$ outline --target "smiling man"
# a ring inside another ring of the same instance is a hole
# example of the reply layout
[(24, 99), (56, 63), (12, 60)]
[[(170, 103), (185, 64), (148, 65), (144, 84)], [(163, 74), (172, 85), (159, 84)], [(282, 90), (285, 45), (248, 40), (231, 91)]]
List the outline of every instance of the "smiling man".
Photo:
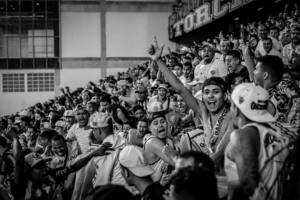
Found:
[(227, 74), (228, 73), (228, 69), (224, 62), (223, 61), (219, 59), (215, 59), (215, 53), (213, 47), (209, 45), (205, 45), (201, 51), (200, 53), (201, 53), (202, 60), (199, 65), (196, 66), (194, 72), (194, 79), (205, 80), (208, 78), (213, 77), (220, 77), (224, 78)]
[(80, 149), (82, 153), (86, 153), (89, 148), (90, 144), (89, 135), (91, 134), (92, 130), (88, 125), (89, 119), (89, 113), (86, 109), (82, 107), (78, 107), (76, 111), (76, 115), (75, 116), (77, 123), (72, 126), (68, 132), (66, 138), (68, 141), (72, 141), (77, 140), (78, 143), (80, 147)]

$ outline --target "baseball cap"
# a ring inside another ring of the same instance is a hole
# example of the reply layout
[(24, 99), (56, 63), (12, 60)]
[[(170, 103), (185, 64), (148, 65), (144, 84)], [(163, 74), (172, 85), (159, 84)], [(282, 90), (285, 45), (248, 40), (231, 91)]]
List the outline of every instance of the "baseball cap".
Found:
[(59, 127), (66, 128), (67, 126), (66, 122), (64, 121), (59, 120), (59, 122), (58, 120), (55, 124), (56, 127)]
[(158, 89), (161, 88), (163, 88), (167, 90), (167, 88), (168, 88), (166, 84), (159, 84)]
[(109, 126), (112, 119), (111, 118), (108, 114), (101, 112), (99, 113), (98, 113), (90, 117), (90, 127), (95, 128), (103, 128)]
[(267, 123), (268, 122), (274, 122), (275, 118), (272, 116), (268, 110), (269, 96), (268, 92), (263, 88), (259, 86), (252, 83), (243, 83), (237, 86), (236, 86), (232, 93), (231, 98), (233, 102), (241, 111), (247, 118), (255, 122)]
[(75, 116), (75, 112), (74, 114), (73, 110), (67, 110), (65, 111), (63, 116), (66, 117), (74, 117)]
[(120, 152), (119, 157), (119, 161), (121, 165), (127, 168), (134, 174), (139, 177), (143, 177), (148, 176), (154, 173), (154, 171), (148, 164), (143, 153), (143, 151), (140, 147), (132, 145), (127, 145), (129, 146), (125, 146), (123, 150)]

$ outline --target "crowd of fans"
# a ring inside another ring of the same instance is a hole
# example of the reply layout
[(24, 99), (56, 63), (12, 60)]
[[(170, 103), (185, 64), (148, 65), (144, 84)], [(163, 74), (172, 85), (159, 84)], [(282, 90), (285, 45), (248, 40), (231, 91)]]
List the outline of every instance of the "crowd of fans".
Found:
[(168, 48), (168, 54), (163, 54), (164, 46), (159, 44), (156, 37), (148, 52), (151, 58), (149, 62), (130, 68), (116, 77), (110, 76), (95, 83), (91, 82), (85, 87), (71, 91), (68, 87), (61, 89), (62, 95), (43, 103), (39, 103), (18, 113), (0, 118), (0, 199), (52, 200), (115, 199), (173, 200), (220, 199), (294, 199), (297, 193), (299, 174), (297, 170), (300, 166), (297, 159), (298, 154), (300, 117), (300, 14), (296, 4), (292, 11), (281, 13), (276, 16), (270, 16), (266, 22), (254, 22), (241, 26), (239, 39), (223, 34), (203, 42), (175, 51)]

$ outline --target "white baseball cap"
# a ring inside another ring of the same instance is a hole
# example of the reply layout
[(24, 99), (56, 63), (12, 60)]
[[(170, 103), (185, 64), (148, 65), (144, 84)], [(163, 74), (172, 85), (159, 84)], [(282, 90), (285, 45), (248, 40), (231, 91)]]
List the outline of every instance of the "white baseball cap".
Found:
[(96, 114), (91, 116), (90, 119), (90, 127), (95, 128), (102, 128), (106, 127), (110, 125), (109, 122), (111, 120), (111, 116), (108, 115), (108, 114), (101, 112), (100, 112)]
[(241, 111), (247, 118), (255, 122), (260, 122), (262, 123), (273, 122), (277, 120), (272, 116), (268, 110), (269, 99), (269, 95), (267, 91), (263, 88), (259, 86), (252, 83), (243, 83), (237, 86), (236, 86), (232, 93), (231, 98), (233, 102)]
[(120, 164), (128, 169), (134, 174), (139, 177), (143, 177), (148, 176), (154, 173), (154, 171), (148, 164), (145, 158), (142, 148), (132, 145), (127, 145), (129, 146), (125, 146), (123, 150), (120, 152), (119, 156), (119, 160)]

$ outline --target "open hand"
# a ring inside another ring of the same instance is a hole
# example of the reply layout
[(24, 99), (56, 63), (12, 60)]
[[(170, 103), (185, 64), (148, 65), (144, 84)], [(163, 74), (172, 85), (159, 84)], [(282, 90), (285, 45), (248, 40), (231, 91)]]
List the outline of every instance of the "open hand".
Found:
[(154, 36), (154, 44), (151, 45), (148, 51), (149, 54), (154, 61), (159, 59), (162, 55), (163, 49), (165, 45), (159, 46), (157, 40), (156, 36), (155, 38)]

